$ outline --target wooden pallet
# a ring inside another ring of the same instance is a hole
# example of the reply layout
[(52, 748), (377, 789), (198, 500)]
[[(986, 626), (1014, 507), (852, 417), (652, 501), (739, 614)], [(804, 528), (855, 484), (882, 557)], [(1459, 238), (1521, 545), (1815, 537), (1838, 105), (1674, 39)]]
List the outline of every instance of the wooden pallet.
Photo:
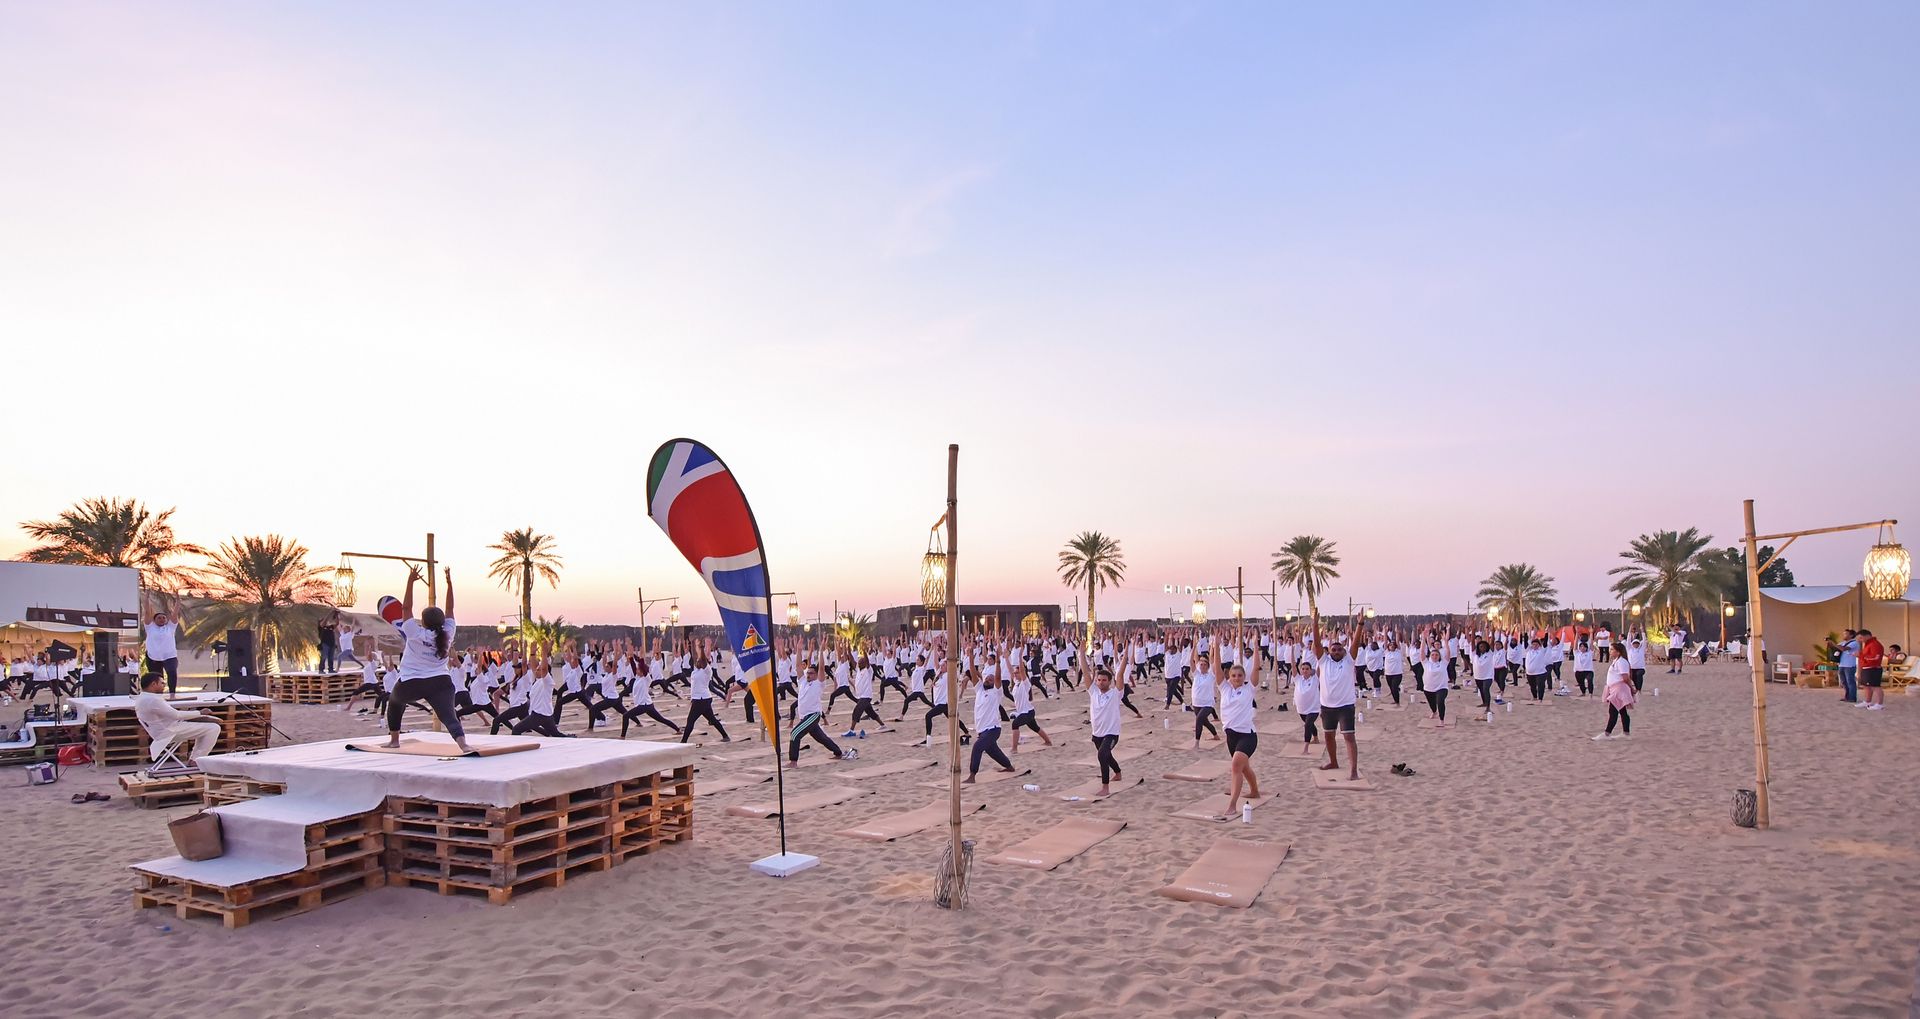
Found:
[(255, 799), (268, 795), (284, 794), (284, 784), (260, 781), (240, 776), (203, 775), (203, 803), (208, 806), (217, 806)]
[(693, 790), (693, 767), (685, 767), (629, 780), (616, 784), (611, 840), (616, 863), (635, 855), (644, 855), (671, 843), (690, 840), (692, 836)]
[(308, 673), (273, 675), (267, 677), (267, 696), (275, 702), (316, 705), (335, 704), (347, 702), (363, 681), (364, 673), (356, 671), (326, 674)]
[[(148, 763), (151, 740), (132, 708), (114, 708), (90, 713), (86, 720), (86, 739), (96, 767), (135, 767)], [(267, 748), (270, 731), (270, 704), (227, 702), (195, 706), (190, 710), (212, 716), (222, 727), (213, 752), (226, 753)]]
[(605, 850), (581, 850), (576, 854), (557, 854), (540, 866), (517, 874), (511, 882), (503, 885), (487, 880), (473, 880), (466, 877), (439, 873), (423, 865), (408, 862), (399, 867), (390, 866), (387, 872), (388, 884), (397, 887), (426, 887), (444, 895), (477, 895), (485, 897), (490, 904), (501, 905), (510, 901), (514, 895), (544, 888), (561, 887), (569, 877), (607, 869), (617, 861)]
[(152, 809), (188, 805), (199, 805), (203, 799), (203, 775), (195, 773), (154, 778), (139, 772), (131, 772), (118, 776), (119, 784), (129, 799), (139, 808)]
[(203, 916), (219, 918), (226, 928), (238, 928), (260, 919), (277, 919), (387, 885), (387, 874), (381, 863), (380, 848), (361, 848), (322, 864), (289, 874), (230, 887), (208, 885), (157, 874), (136, 871), (141, 885), (134, 890), (135, 908), (172, 907), (180, 920)]

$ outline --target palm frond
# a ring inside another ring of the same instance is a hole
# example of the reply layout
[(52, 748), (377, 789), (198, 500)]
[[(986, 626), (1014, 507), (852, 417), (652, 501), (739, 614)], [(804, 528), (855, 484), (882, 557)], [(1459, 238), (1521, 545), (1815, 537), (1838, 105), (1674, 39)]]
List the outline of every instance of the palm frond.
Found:
[(20, 555), (22, 561), (132, 568), (140, 571), (143, 587), (175, 592), (196, 580), (195, 571), (171, 561), (181, 556), (206, 554), (203, 548), (177, 539), (170, 522), (174, 508), (152, 513), (144, 504), (130, 499), (100, 497), (83, 500), (59, 514), (54, 520), (26, 520), (21, 526), (31, 538), (41, 543)]

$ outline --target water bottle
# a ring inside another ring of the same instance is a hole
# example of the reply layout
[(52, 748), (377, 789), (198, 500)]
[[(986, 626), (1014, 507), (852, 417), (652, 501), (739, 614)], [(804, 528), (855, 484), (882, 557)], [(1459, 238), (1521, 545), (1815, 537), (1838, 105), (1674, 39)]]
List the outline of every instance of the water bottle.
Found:
[(1655, 697), (1659, 697), (1659, 688), (1655, 687), (1653, 691)]
[(1510, 701), (1505, 704), (1506, 712), (1511, 713), (1513, 709), (1513, 703)]
[(1022, 786), (1023, 790), (1029, 792), (1037, 792), (1041, 788), (1036, 784), (1029, 783)]
[(1252, 824), (1253, 806), (1249, 801), (1241, 804), (1241, 820), (1243, 824)]
[(1163, 718), (1163, 730), (1170, 730), (1171, 724), (1170, 718)]
[(1358, 711), (1356, 714), (1356, 726), (1364, 723), (1365, 717), (1365, 711)]

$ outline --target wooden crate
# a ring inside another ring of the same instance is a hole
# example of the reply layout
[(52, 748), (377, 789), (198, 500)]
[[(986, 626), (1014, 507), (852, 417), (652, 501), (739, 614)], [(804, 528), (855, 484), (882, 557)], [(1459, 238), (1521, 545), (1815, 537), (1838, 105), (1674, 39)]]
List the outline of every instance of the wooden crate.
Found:
[(294, 914), (387, 884), (384, 862), (385, 839), (379, 810), (306, 826), (307, 867), (297, 872), (228, 887), (208, 884), (135, 869), (137, 885), (134, 891), (135, 908), (171, 907), (182, 920), (198, 916), (218, 917), (230, 929), (258, 920)]
[[(86, 737), (95, 765), (101, 767), (138, 767), (148, 763), (151, 740), (132, 708), (114, 708), (90, 713), (86, 721)], [(182, 708), (212, 716), (221, 725), (222, 731), (213, 752), (224, 753), (267, 748), (270, 732), (271, 704), (227, 702)]]
[(266, 677), (268, 697), (276, 702), (318, 705), (343, 703), (351, 699), (354, 692), (362, 683), (364, 674), (358, 671), (329, 673), (299, 673), (272, 675)]
[(622, 862), (630, 856), (643, 855), (671, 843), (691, 840), (692, 836), (693, 790), (693, 767), (687, 766), (675, 770), (644, 776), (617, 784), (615, 790), (612, 838), (615, 862)]
[(150, 809), (199, 804), (203, 802), (204, 777), (198, 773), (152, 778), (140, 772), (121, 774), (118, 781), (126, 795), (139, 808)]
[(276, 795), (284, 792), (284, 784), (258, 781), (250, 778), (235, 776), (203, 775), (203, 803), (207, 806), (216, 806), (254, 799), (267, 795)]

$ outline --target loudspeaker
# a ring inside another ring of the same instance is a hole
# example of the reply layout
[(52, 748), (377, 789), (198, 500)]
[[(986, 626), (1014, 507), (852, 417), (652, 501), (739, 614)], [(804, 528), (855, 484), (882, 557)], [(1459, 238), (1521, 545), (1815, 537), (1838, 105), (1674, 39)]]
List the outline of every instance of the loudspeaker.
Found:
[(118, 633), (100, 630), (93, 633), (93, 646), (94, 668), (83, 676), (82, 685), (83, 695), (89, 697), (115, 696), (114, 684), (118, 668)]
[(262, 691), (255, 659), (254, 634), (250, 629), (233, 629), (226, 632), (227, 671), (221, 682), (221, 691), (260, 696)]

